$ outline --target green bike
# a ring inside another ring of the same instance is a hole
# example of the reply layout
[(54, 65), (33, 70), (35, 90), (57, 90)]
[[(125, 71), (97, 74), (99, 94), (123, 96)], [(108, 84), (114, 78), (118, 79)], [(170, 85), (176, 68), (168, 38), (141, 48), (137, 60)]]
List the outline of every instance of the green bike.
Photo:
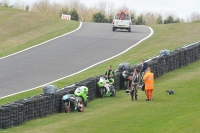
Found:
[(100, 79), (97, 83), (97, 84), (99, 88), (99, 93), (101, 98), (103, 98), (107, 96), (116, 96), (116, 92), (114, 86), (113, 87), (114, 79), (113, 78), (107, 79), (103, 78), (105, 77), (100, 77)]

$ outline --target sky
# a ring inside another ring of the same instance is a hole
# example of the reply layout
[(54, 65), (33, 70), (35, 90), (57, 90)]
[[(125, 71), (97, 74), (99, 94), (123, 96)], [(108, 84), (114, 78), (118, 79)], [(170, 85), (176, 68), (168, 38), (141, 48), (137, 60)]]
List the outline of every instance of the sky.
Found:
[[(79, 0), (87, 6), (89, 7), (94, 5), (98, 3), (100, 1), (105, 1), (108, 3), (113, 3), (115, 6), (115, 8), (118, 8), (122, 6), (122, 5), (126, 5), (129, 9), (134, 10), (135, 10), (137, 14), (150, 11), (156, 12), (164, 14), (166, 13), (170, 13), (170, 12), (181, 18), (186, 19), (191, 13), (196, 12), (200, 13), (200, 0)], [(39, 0), (7, 0), (10, 2), (8, 3), (13, 3), (17, 1), (25, 1), (26, 4), (30, 5)], [(68, 1), (70, 0), (50, 0), (50, 1), (59, 3), (63, 3)], [(3, 0), (0, 0), (1, 1)]]

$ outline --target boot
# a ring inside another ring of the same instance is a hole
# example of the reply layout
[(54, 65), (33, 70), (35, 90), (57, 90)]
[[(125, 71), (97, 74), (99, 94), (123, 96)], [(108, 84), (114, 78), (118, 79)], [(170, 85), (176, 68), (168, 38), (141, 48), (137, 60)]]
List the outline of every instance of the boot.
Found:
[(134, 94), (132, 90), (131, 93), (130, 91), (132, 101), (135, 100), (133, 99), (134, 95)]
[(136, 92), (135, 94), (135, 99), (137, 102), (137, 96), (138, 96)]

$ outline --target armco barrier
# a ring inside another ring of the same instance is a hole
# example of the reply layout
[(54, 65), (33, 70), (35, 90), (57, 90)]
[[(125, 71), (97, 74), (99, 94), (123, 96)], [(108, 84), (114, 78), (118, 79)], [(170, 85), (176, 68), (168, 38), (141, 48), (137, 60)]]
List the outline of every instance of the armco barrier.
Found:
[[(97, 83), (102, 75), (101, 75), (94, 77), (83, 80), (78, 82), (71, 86), (61, 88), (54, 94), (43, 94), (24, 99), (19, 100), (0, 106), (0, 129), (4, 129), (9, 128), (13, 126), (18, 126), (27, 121), (38, 118), (42, 118), (48, 115), (50, 115), (56, 113), (60, 113), (64, 111), (63, 109), (63, 105), (62, 98), (65, 94), (71, 94), (75, 92), (76, 86), (87, 86), (89, 90), (88, 94), (89, 98), (88, 96), (89, 101), (90, 101), (98, 97), (99, 97), (99, 89), (97, 85)], [(200, 42), (196, 42), (182, 47), (171, 52), (171, 55), (167, 56), (156, 56), (152, 58), (147, 61), (153, 72), (155, 76), (155, 78), (158, 78), (165, 73), (169, 72), (187, 65), (196, 61), (200, 59)], [(115, 80), (114, 85), (116, 90), (119, 90), (125, 87), (122, 85), (124, 85), (122, 76), (120, 72), (119, 72), (114, 76)], [(140, 63), (136, 65), (131, 67), (130, 71), (132, 71), (132, 73), (135, 68), (141, 68), (141, 67)]]

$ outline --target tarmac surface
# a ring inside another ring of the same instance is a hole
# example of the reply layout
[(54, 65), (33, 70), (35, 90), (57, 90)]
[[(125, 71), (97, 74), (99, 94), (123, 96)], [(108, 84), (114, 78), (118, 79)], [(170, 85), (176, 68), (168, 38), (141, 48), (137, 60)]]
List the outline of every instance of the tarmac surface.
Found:
[[(41, 45), (20, 53), (0, 60), (0, 97), (2, 97), (30, 89), (50, 82), (66, 76), (77, 72), (94, 64), (109, 58), (122, 52), (128, 48), (132, 46), (144, 38), (148, 36), (151, 32), (150, 28), (143, 26), (132, 26), (132, 32), (128, 32), (125, 30), (118, 30), (114, 32), (112, 30), (112, 24), (83, 23), (82, 27), (77, 31), (65, 36), (56, 39)], [(104, 67), (107, 68), (107, 66)]]

